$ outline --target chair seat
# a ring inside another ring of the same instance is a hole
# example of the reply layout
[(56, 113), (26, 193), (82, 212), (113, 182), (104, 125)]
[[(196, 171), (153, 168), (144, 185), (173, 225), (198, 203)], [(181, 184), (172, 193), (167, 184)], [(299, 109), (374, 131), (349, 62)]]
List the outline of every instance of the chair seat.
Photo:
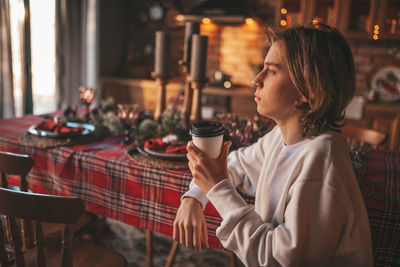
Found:
[(386, 134), (382, 132), (376, 131), (378, 130), (369, 129), (352, 125), (344, 125), (341, 129), (342, 134), (344, 135), (349, 143), (350, 144), (358, 146), (370, 146), (375, 149), (384, 144), (386, 140)]
[[(61, 241), (62, 234), (64, 225), (62, 224), (61, 224), (43, 222), (41, 223), (42, 225), (43, 231), (45, 238), (45, 244), (48, 245), (52, 245)], [(87, 213), (83, 213), (80, 217), (76, 223), (71, 225), (71, 230), (73, 234), (74, 235), (81, 231), (87, 227), (92, 223), (91, 220), (92, 220), (89, 214)]]
[[(62, 238), (62, 234), (64, 226), (63, 224), (52, 223), (42, 222), (43, 234), (44, 232), (46, 246), (50, 246), (60, 242)], [(80, 217), (76, 223), (71, 225), (71, 230), (73, 234), (74, 235), (78, 235), (79, 237), (80, 232), (85, 231), (85, 228), (89, 227), (89, 226), (92, 222), (93, 224), (91, 216), (87, 213), (85, 211)], [(0, 219), (2, 220), (3, 218), (0, 214)], [(19, 224), (19, 221), (16, 222)]]
[[(100, 267), (104, 266), (121, 267), (126, 266), (126, 260), (123, 255), (117, 252), (110, 249), (93, 244), (93, 242), (86, 240), (79, 240), (73, 242), (73, 263), (74, 267), (80, 267), (93, 266)], [(61, 258), (62, 254), (60, 245), (57, 246), (45, 247), (46, 266), (60, 266)], [(26, 267), (35, 267), (36, 261), (35, 263), (36, 255), (36, 249), (31, 249), (26, 251), (24, 255)]]

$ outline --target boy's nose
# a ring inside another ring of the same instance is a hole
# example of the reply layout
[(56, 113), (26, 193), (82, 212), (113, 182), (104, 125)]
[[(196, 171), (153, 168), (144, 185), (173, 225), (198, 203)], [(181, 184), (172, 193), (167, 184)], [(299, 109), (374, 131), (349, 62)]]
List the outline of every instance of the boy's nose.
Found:
[(261, 80), (259, 76), (261, 75), (257, 74), (259, 75), (256, 75), (252, 81), (252, 85), (258, 89), (261, 89), (263, 86), (262, 78)]

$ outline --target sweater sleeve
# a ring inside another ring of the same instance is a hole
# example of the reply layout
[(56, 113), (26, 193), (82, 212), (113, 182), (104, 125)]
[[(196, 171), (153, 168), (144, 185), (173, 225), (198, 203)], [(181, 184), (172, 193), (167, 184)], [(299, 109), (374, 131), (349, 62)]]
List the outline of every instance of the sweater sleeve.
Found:
[(208, 199), (206, 195), (199, 186), (195, 184), (193, 180), (192, 180), (189, 185), (189, 190), (182, 195), (181, 200), (186, 197), (190, 197), (195, 199), (199, 201), (201, 203), (203, 210), (204, 210), (209, 200)]
[(320, 180), (311, 180), (293, 183), (286, 209), (283, 215), (283, 223), (276, 225), (263, 221), (252, 205), (248, 205), (236, 192), (231, 181), (227, 179), (214, 186), (207, 195), (220, 214), (223, 219), (221, 225), (217, 230), (217, 235), (224, 247), (233, 251), (243, 262), (247, 266), (303, 266), (318, 265), (329, 260), (333, 256), (345, 219), (345, 207), (329, 185), (322, 185)]

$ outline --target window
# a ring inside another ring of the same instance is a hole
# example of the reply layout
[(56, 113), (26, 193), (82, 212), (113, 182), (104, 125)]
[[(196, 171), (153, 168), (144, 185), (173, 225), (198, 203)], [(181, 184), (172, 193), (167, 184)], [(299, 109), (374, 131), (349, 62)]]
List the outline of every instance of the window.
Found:
[[(30, 0), (31, 52), (32, 85), (33, 97), (33, 110), (34, 114), (41, 114), (55, 111), (56, 107), (55, 94), (55, 0)], [(14, 81), (14, 96), (15, 100), (16, 116), (22, 116), (22, 95), (21, 72), (22, 74), (21, 55), (22, 49), (20, 37), (22, 33), (22, 24), (25, 15), (23, 1), (9, 0), (11, 10), (12, 44), (13, 69)]]

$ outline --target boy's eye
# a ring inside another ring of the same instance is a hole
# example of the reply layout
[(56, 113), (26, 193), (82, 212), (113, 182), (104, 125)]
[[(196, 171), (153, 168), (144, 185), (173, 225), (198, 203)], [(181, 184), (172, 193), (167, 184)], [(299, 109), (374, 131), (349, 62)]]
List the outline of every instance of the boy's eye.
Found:
[(267, 69), (266, 72), (269, 76), (270, 75), (274, 73), (274, 71), (270, 69)]

